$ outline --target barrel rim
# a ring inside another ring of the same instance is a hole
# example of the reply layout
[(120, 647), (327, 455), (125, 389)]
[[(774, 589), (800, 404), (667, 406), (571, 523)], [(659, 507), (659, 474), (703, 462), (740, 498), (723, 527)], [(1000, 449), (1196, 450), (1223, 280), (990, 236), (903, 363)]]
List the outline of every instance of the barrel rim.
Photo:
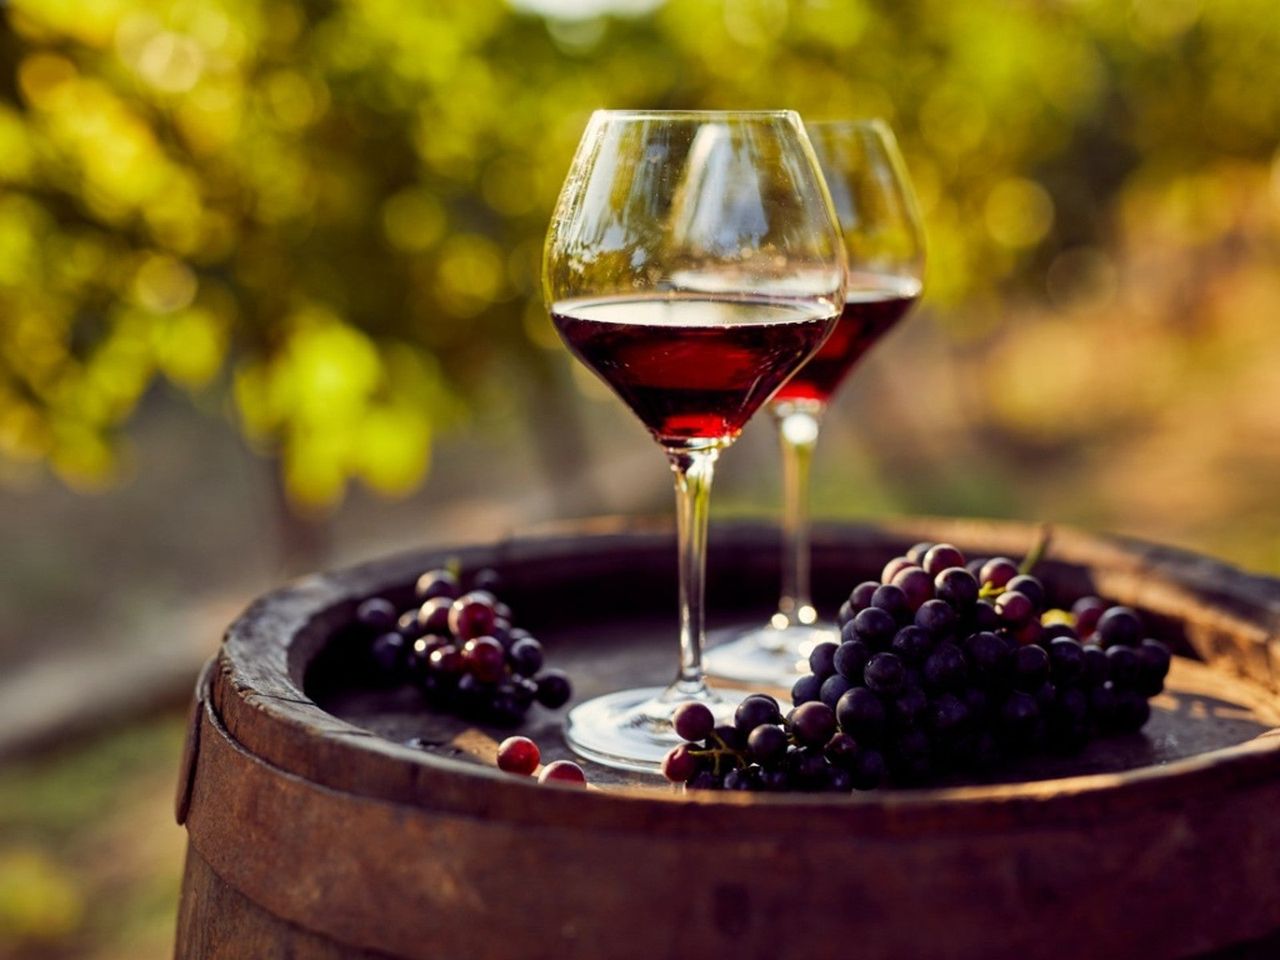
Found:
[[(645, 523), (595, 521), (488, 544), (442, 550), (412, 551), (295, 581), (257, 599), (229, 628), (209, 683), (210, 704), (230, 736), (248, 752), (287, 772), (323, 786), (413, 806), (471, 809), (479, 816), (500, 815), (524, 821), (655, 827), (685, 820), (686, 826), (720, 831), (827, 822), (878, 832), (954, 829), (988, 820), (998, 811), (1005, 820), (1059, 818), (1072, 821), (1137, 804), (1174, 801), (1188, 792), (1202, 793), (1280, 775), (1280, 731), (1160, 766), (1019, 783), (877, 791), (849, 797), (817, 794), (684, 794), (641, 787), (583, 791), (572, 787), (540, 784), (468, 762), (428, 754), (387, 740), (323, 711), (302, 689), (301, 677), (336, 612), (393, 583), (410, 583), (417, 572), (455, 555), (467, 563), (502, 563), (504, 558), (581, 550), (584, 540), (597, 549), (669, 547), (671, 532)], [(1236, 645), (1260, 646), (1267, 677), (1280, 675), (1272, 666), (1280, 609), (1280, 582), (1246, 573), (1212, 558), (1127, 538), (1062, 528), (1055, 531), (1055, 557), (1091, 557), (1093, 563), (1109, 562), (1118, 574), (1158, 570), (1165, 582), (1199, 602), (1216, 604), (1209, 611), (1229, 629), (1247, 633)], [(839, 546), (853, 536), (895, 546), (922, 538), (1025, 544), (1036, 527), (1018, 523), (921, 518), (876, 525), (858, 524), (820, 525), (814, 532), (814, 549)], [(754, 524), (717, 525), (714, 536), (754, 544), (777, 537), (772, 528)], [(1248, 655), (1229, 643), (1200, 653), (1245, 668), (1234, 658)], [(346, 751), (361, 770), (326, 761)], [(400, 768), (385, 784), (375, 775)]]

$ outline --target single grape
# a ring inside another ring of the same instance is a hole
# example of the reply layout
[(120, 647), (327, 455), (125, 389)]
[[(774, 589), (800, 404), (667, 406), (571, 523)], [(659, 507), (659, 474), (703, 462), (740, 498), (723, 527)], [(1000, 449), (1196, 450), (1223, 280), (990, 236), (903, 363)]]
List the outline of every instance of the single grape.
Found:
[(527, 776), (532, 774), (540, 762), (540, 751), (535, 742), (523, 736), (513, 736), (505, 739), (498, 745), (496, 758), (499, 769), (508, 772)]
[(451, 601), (460, 595), (460, 587), (457, 577), (449, 570), (442, 567), (424, 572), (415, 583), (415, 597), (419, 603), (438, 597), (446, 598)]
[(575, 762), (564, 760), (559, 760), (545, 766), (538, 778), (539, 783), (555, 783), (580, 786), (586, 786), (587, 780), (584, 771)]
[(833, 664), (838, 674), (855, 684), (862, 681), (863, 671), (872, 654), (870, 646), (864, 641), (855, 637), (840, 644), (835, 653)]
[(1124, 690), (1117, 695), (1114, 723), (1115, 729), (1122, 733), (1135, 732), (1145, 725), (1150, 716), (1150, 706), (1146, 698), (1140, 692), (1132, 690)]
[(917, 626), (912, 625), (904, 627), (896, 633), (891, 644), (891, 651), (901, 657), (907, 664), (916, 665), (922, 664), (933, 647), (933, 640), (929, 633)]
[(673, 783), (684, 783), (691, 779), (699, 770), (699, 759), (693, 755), (691, 744), (687, 743), (682, 743), (670, 749), (664, 757), (661, 764), (661, 772), (666, 779)]
[(919, 566), (911, 566), (903, 569), (896, 574), (890, 582), (903, 591), (907, 598), (908, 604), (912, 611), (918, 610), (920, 606), (934, 597), (934, 585), (933, 578)]
[(1006, 585), (1006, 590), (1019, 592), (1028, 597), (1036, 610), (1043, 610), (1046, 606), (1046, 591), (1041, 581), (1033, 576), (1024, 574), (1013, 577)]
[(416, 607), (400, 613), (396, 623), (396, 629), (408, 642), (420, 637), (424, 632), (418, 623), (418, 611)]
[(959, 689), (964, 685), (968, 674), (968, 668), (962, 651), (953, 643), (940, 643), (925, 661), (923, 673), (924, 682), (928, 689), (942, 691)]
[(877, 743), (882, 735), (886, 719), (886, 711), (883, 703), (875, 693), (864, 687), (857, 687), (845, 693), (837, 704), (836, 713), (839, 727), (860, 742)]
[(507, 652), (507, 656), (514, 671), (523, 676), (533, 676), (542, 668), (544, 660), (544, 653), (542, 645), (534, 638), (523, 638), (512, 644)]
[(857, 742), (849, 734), (842, 732), (835, 732), (823, 748), (824, 755), (829, 762), (840, 767), (847, 767), (851, 766), (859, 749)]
[(792, 704), (796, 707), (806, 703), (820, 700), (821, 688), (824, 681), (815, 675), (807, 674), (798, 678), (794, 684), (791, 691)]
[(679, 705), (672, 714), (673, 729), (676, 735), (687, 741), (700, 741), (706, 739), (715, 727), (715, 719), (711, 709), (701, 702), (693, 701)]
[(921, 565), (928, 575), (935, 577), (946, 569), (954, 567), (964, 568), (965, 560), (962, 553), (955, 547), (949, 544), (941, 543), (933, 546), (926, 554)]
[(966, 610), (978, 600), (979, 585), (976, 579), (962, 567), (949, 567), (936, 575), (934, 584), (936, 597), (958, 610)]
[(915, 617), (915, 625), (936, 637), (946, 634), (956, 624), (956, 615), (954, 609), (945, 601), (938, 599), (926, 601), (917, 611)]
[(1097, 623), (1096, 631), (1104, 647), (1119, 645), (1132, 647), (1138, 644), (1142, 638), (1143, 626), (1141, 619), (1133, 609), (1123, 606), (1115, 606), (1102, 613)]
[(370, 646), (370, 653), (373, 661), (378, 670), (387, 674), (393, 673), (400, 669), (405, 664), (406, 656), (406, 642), (404, 637), (397, 632), (387, 632), (375, 637)]
[(428, 668), (431, 672), (446, 676), (457, 676), (462, 674), (466, 667), (465, 661), (461, 650), (453, 644), (447, 644), (432, 651), (428, 658)]
[(1099, 686), (1109, 680), (1110, 674), (1110, 665), (1105, 650), (1097, 643), (1090, 642), (1082, 645), (1085, 658), (1085, 664), (1083, 678), (1085, 683), (1090, 686)]
[(537, 685), (537, 698), (538, 702), (549, 709), (557, 709), (567, 703), (571, 695), (571, 686), (567, 676), (560, 670), (548, 670), (535, 678)]
[(1101, 615), (1109, 608), (1107, 602), (1096, 596), (1084, 596), (1077, 600), (1072, 607), (1071, 612), (1075, 620), (1076, 629), (1080, 638), (1086, 639), (1094, 632)]
[(463, 648), (463, 654), (467, 670), (480, 681), (486, 683), (496, 683), (506, 675), (506, 655), (501, 645), (491, 637), (481, 636), (467, 641)]
[(492, 603), (485, 597), (476, 591), (472, 591), (456, 599), (448, 609), (448, 626), (451, 633), (460, 640), (465, 641), (476, 637), (487, 636), (497, 618)]
[(1133, 686), (1138, 679), (1140, 668), (1137, 653), (1133, 647), (1125, 645), (1113, 645), (1107, 649), (1106, 654), (1108, 659), (1110, 679), (1119, 687), (1127, 688)]
[(911, 613), (906, 595), (902, 589), (891, 584), (884, 584), (879, 586), (873, 595), (871, 605), (888, 613), (898, 622), (906, 622), (910, 617)]
[(870, 607), (858, 614), (853, 621), (854, 633), (874, 649), (882, 649), (888, 645), (897, 629), (897, 623), (889, 613), (876, 607)]
[(972, 624), (974, 631), (995, 631), (1003, 626), (1002, 620), (993, 603), (986, 599), (979, 599), (970, 612)]
[(852, 681), (837, 672), (826, 679), (820, 688), (819, 701), (834, 709), (840, 697), (855, 685)]
[(356, 610), (355, 618), (358, 623), (369, 630), (384, 633), (395, 627), (398, 616), (398, 612), (393, 604), (384, 598), (374, 597), (365, 600), (359, 604)]
[[(816, 645), (809, 655), (808, 662), (811, 672), (823, 680), (835, 672), (834, 657), (838, 644), (825, 641)], [(859, 613), (859, 617), (864, 615)]]
[(1026, 595), (1017, 591), (1007, 590), (996, 598), (995, 609), (1004, 624), (1013, 627), (1018, 627), (1030, 621), (1034, 613), (1034, 605), (1031, 599)]
[(906, 551), (905, 556), (911, 563), (918, 565), (923, 565), (923, 561), (929, 550), (933, 548), (934, 543), (929, 541), (922, 541), (914, 545)]
[(892, 583), (899, 572), (915, 565), (905, 557), (900, 556), (892, 559), (883, 567), (880, 578), (881, 583)]
[(848, 601), (855, 615), (870, 606), (875, 593), (881, 585), (878, 581), (868, 581), (860, 582), (851, 593)]
[(887, 767), (882, 753), (876, 749), (863, 749), (859, 751), (854, 760), (850, 772), (854, 789), (861, 790), (868, 790), (873, 789), (882, 783), (887, 773)]
[(451, 607), (455, 601), (445, 597), (432, 597), (422, 603), (417, 612), (417, 624), (421, 632), (442, 635), (451, 634), (449, 623), (449, 615)]
[(1020, 646), (1014, 655), (1013, 679), (1015, 684), (1020, 690), (1033, 691), (1050, 677), (1050, 662), (1048, 653), (1041, 647), (1034, 645)]
[(820, 746), (826, 742), (835, 730), (837, 724), (835, 711), (822, 702), (810, 702), (797, 707), (791, 719), (791, 730), (798, 742), (813, 746)]
[(1085, 672), (1085, 652), (1083, 647), (1077, 640), (1067, 637), (1058, 637), (1049, 642), (1048, 650), (1054, 681), (1061, 683), (1073, 682), (1083, 677)]
[(738, 730), (745, 734), (764, 724), (776, 725), (783, 721), (777, 702), (770, 697), (759, 695), (749, 695), (741, 701), (735, 711), (734, 722)]
[(868, 663), (864, 671), (864, 679), (866, 686), (876, 693), (888, 697), (892, 697), (902, 690), (905, 682), (905, 666), (901, 658), (893, 653), (884, 652), (874, 655)]
[(1018, 565), (1012, 560), (1006, 557), (996, 557), (987, 561), (983, 566), (979, 574), (979, 580), (984, 585), (989, 584), (998, 588), (1005, 588), (1009, 582), (1019, 575)]
[(978, 676), (988, 680), (1001, 679), (1008, 675), (1012, 666), (1010, 649), (1005, 640), (996, 634), (988, 631), (971, 634), (966, 643), (968, 653), (974, 669)]
[(752, 730), (748, 737), (747, 746), (751, 756), (757, 763), (768, 764), (780, 759), (785, 755), (788, 745), (787, 735), (781, 727), (772, 725), (761, 725)]
[(1160, 641), (1152, 638), (1148, 638), (1143, 640), (1137, 651), (1142, 672), (1155, 679), (1163, 681), (1169, 672), (1172, 658), (1168, 647)]

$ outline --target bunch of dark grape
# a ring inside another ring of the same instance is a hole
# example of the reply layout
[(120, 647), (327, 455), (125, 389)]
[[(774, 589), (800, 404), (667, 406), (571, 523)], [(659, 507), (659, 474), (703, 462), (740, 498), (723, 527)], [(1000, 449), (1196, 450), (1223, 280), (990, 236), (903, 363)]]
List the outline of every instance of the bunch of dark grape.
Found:
[(368, 640), (368, 658), (378, 676), (386, 682), (411, 682), (418, 686), (429, 706), (476, 721), (506, 728), (518, 725), (535, 701), (552, 710), (565, 705), (572, 693), (566, 674), (554, 669), (543, 670), (544, 652), (542, 644), (525, 630), (513, 625), (512, 610), (494, 594), (500, 580), (495, 572), (484, 568), (471, 577), (470, 589), (464, 592), (458, 575), (444, 568), (427, 571), (416, 581), (414, 605), (402, 611), (384, 597), (374, 597), (359, 604), (355, 619)]
[(694, 788), (781, 790), (865, 790), (884, 784), (923, 784), (945, 775), (984, 773), (1013, 758), (1041, 752), (1074, 753), (1094, 737), (1136, 731), (1150, 718), (1148, 698), (1161, 692), (1170, 664), (1169, 650), (1157, 640), (1144, 638), (1143, 622), (1134, 610), (1085, 596), (1068, 611), (1048, 608), (1044, 585), (1004, 556), (967, 561), (954, 545), (922, 543), (887, 564), (879, 581), (859, 583), (838, 613), (842, 641), (818, 644), (809, 657), (810, 671), (792, 687), (793, 708), (784, 718), (773, 698), (755, 693), (743, 701), (730, 728), (709, 726), (710, 711), (698, 704), (684, 708), (676, 715), (676, 732), (686, 741), (669, 752), (663, 768), (667, 778)]

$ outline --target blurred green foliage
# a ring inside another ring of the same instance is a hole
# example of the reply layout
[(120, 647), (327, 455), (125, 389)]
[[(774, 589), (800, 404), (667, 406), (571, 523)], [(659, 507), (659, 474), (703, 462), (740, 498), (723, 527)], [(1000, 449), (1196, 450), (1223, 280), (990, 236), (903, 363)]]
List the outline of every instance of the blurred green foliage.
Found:
[(0, 458), (49, 465), (71, 485), (93, 487), (121, 470), (123, 428), (148, 392), (164, 381), (205, 404), (226, 403), (253, 445), (278, 459), (287, 491), (302, 509), (334, 505), (353, 477), (389, 496), (412, 490), (423, 478), (433, 437), (466, 417), (467, 404), (501, 395), (514, 371), (546, 386), (545, 368), (563, 361), (537, 295), (538, 262), (547, 218), (588, 111), (597, 107), (795, 107), (807, 116), (883, 115), (899, 132), (929, 228), (928, 297), (965, 337), (979, 336), (997, 322), (1010, 292), (1038, 299), (1112, 271), (1116, 236), (1138, 209), (1190, 243), (1235, 229), (1218, 212), (1223, 191), (1250, 177), (1265, 198), (1280, 124), (1280, 22), (1273, 0), (908, 0), (674, 0), (637, 15), (550, 16), (485, 0), (9, 0), (0, 48)]

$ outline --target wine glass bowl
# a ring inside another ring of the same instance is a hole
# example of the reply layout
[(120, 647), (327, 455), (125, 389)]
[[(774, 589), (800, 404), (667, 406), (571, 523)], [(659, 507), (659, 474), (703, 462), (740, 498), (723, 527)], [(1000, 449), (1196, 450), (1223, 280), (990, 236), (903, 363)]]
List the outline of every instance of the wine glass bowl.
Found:
[(784, 488), (782, 582), (778, 608), (766, 625), (750, 630), (707, 651), (707, 665), (713, 676), (788, 687), (797, 674), (806, 672), (807, 653), (819, 642), (840, 638), (835, 625), (821, 623), (809, 593), (808, 475), (823, 416), (831, 398), (870, 349), (906, 314), (921, 294), (924, 263), (923, 230), (909, 179), (890, 127), (875, 119), (807, 124), (842, 229), (849, 274), (841, 317), (824, 345), (774, 396), (769, 406), (778, 428), (783, 467)]
[(707, 500), (717, 454), (737, 437), (747, 421), (830, 334), (844, 298), (844, 253), (838, 223), (805, 130), (794, 112), (596, 112), (585, 130), (551, 222), (544, 254), (544, 293), (554, 324), (570, 350), (621, 398), (665, 450), (675, 475), (680, 575), (680, 663), (672, 685), (610, 694), (582, 704), (569, 713), (565, 736), (575, 751), (599, 762), (636, 769), (654, 769), (676, 739), (669, 718), (681, 701), (703, 700), (725, 719), (732, 706), (706, 685), (701, 664)]

